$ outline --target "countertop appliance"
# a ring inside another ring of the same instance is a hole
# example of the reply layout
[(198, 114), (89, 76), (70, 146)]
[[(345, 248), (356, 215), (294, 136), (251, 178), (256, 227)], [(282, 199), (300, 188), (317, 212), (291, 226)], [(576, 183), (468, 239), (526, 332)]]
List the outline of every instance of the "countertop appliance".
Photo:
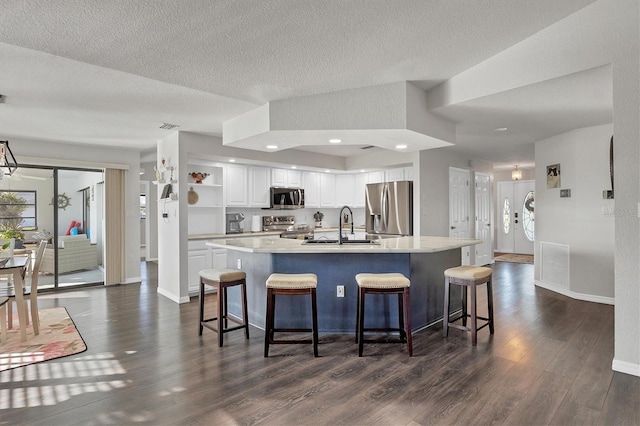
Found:
[(394, 182), (366, 184), (365, 223), (367, 238), (380, 238), (386, 236), (400, 236), (413, 234), (413, 181), (398, 181)]
[(299, 188), (270, 187), (270, 209), (297, 209), (304, 208), (304, 189)]
[(226, 233), (228, 234), (243, 233), (243, 226), (242, 222), (245, 218), (243, 213), (226, 213)]
[(262, 218), (264, 231), (281, 231), (280, 236), (281, 238), (302, 239), (308, 240), (309, 239), (313, 239), (314, 233), (313, 228), (306, 225), (295, 225), (295, 216), (263, 216)]

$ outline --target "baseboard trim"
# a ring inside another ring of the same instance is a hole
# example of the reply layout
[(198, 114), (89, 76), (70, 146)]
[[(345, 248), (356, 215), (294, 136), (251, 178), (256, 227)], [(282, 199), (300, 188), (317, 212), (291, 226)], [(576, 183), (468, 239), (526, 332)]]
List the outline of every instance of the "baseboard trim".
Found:
[(182, 298), (171, 293), (161, 288), (158, 288), (156, 292), (163, 296), (179, 304), (188, 303), (189, 303), (190, 299), (188, 296)]
[(141, 283), (141, 277), (132, 277), (134, 278), (129, 278), (124, 280), (121, 284), (126, 284)]
[(635, 364), (627, 362), (614, 359), (612, 362), (612, 369), (615, 371), (635, 376), (640, 377), (640, 364)]
[(563, 288), (559, 287), (555, 285), (543, 282), (544, 281), (535, 280), (535, 285), (542, 288), (570, 297), (574, 299), (604, 304), (615, 305), (615, 299), (610, 297), (599, 296), (582, 293), (574, 292), (570, 290)]

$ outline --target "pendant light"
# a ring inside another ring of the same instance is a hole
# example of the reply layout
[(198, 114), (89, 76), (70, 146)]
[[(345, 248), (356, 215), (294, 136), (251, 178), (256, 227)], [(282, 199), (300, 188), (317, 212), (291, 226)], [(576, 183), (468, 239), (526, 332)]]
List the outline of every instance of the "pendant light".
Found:
[(517, 181), (522, 179), (522, 171), (518, 169), (518, 165), (515, 165), (515, 169), (513, 170), (512, 171), (512, 180), (513, 180)]
[(0, 141), (0, 179), (6, 175), (10, 176), (14, 173), (18, 166), (15, 158), (9, 146), (9, 141)]

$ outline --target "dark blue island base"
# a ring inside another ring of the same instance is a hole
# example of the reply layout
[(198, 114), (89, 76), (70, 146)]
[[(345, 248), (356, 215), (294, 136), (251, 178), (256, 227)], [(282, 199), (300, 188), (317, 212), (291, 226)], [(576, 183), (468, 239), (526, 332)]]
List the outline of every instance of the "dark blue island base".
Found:
[[(444, 270), (461, 264), (461, 248), (430, 253), (299, 253), (250, 253), (228, 249), (227, 260), (228, 268), (234, 268), (239, 258), (242, 263), (242, 268), (247, 274), (247, 284), (249, 323), (264, 330), (266, 310), (266, 280), (271, 273), (314, 273), (318, 276), (317, 299), (319, 332), (324, 333), (355, 333), (357, 294), (358, 290), (354, 275), (360, 273), (375, 273), (398, 272), (410, 278), (412, 329), (418, 330), (442, 319), (444, 299)], [(310, 323), (310, 298), (301, 296), (276, 297), (276, 327), (308, 327)], [(395, 296), (374, 295), (367, 297), (365, 309), (365, 323), (367, 327), (398, 327), (398, 302)], [(240, 296), (230, 289), (228, 302), (230, 315), (240, 316)], [(345, 295), (342, 299), (336, 296), (338, 284), (345, 286)], [(452, 308), (460, 297), (452, 292)]]

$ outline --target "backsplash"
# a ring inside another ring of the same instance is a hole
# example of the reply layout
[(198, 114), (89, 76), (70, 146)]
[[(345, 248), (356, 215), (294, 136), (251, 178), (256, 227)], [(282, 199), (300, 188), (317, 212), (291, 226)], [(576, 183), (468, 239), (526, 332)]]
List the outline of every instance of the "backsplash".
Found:
[[(295, 216), (295, 221), (296, 225), (306, 224), (311, 227), (315, 226), (314, 214), (319, 211), (325, 215), (322, 221), (323, 228), (328, 228), (339, 227), (340, 220), (339, 216), (340, 212), (340, 208), (309, 208), (290, 210), (272, 210), (257, 208), (227, 208), (226, 213), (243, 213), (245, 217), (244, 224), (245, 232), (249, 231), (251, 226), (251, 218), (253, 215), (266, 216)], [(365, 208), (351, 208), (354, 214), (354, 226), (359, 227), (363, 227), (365, 222), (364, 218)]]

